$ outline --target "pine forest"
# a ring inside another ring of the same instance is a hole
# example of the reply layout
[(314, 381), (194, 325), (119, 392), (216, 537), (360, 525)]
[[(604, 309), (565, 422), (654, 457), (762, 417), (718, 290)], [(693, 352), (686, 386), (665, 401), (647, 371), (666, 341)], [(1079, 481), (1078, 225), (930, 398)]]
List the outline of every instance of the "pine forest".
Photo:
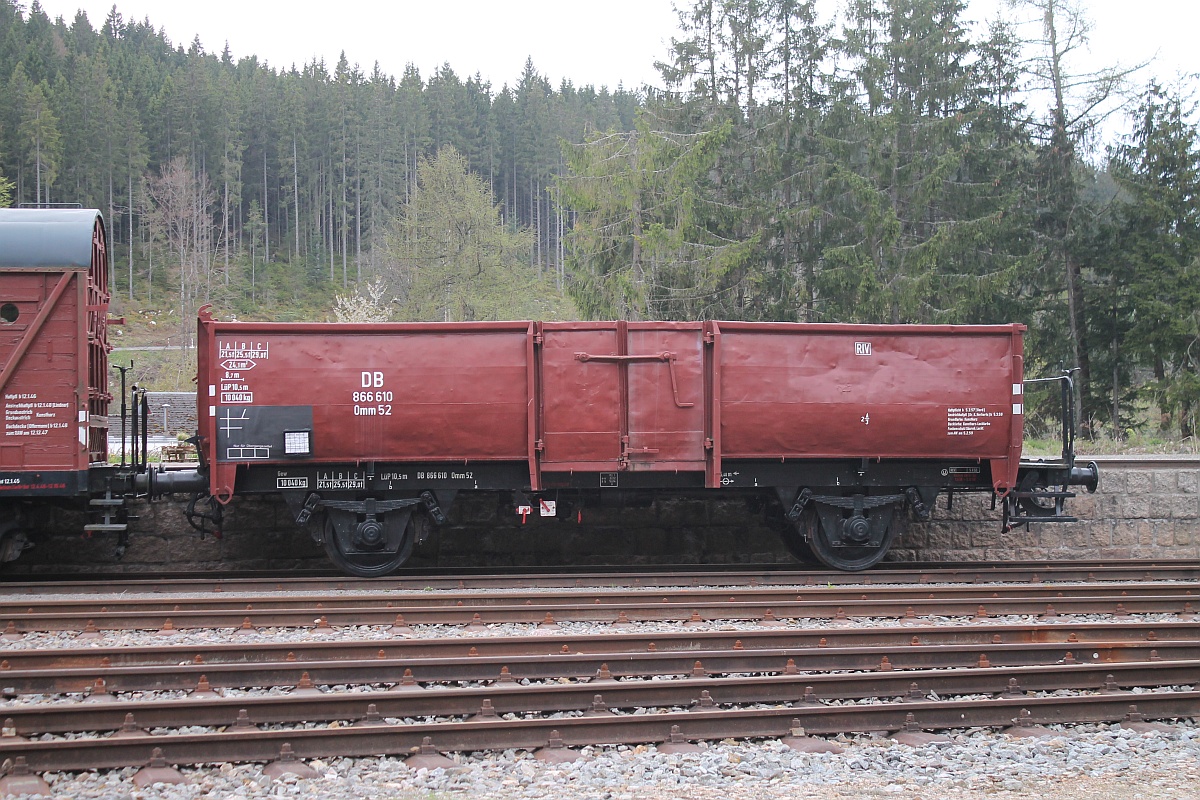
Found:
[(1190, 77), (1166, 83), (1137, 65), (1083, 66), (1089, 22), (1083, 0), (1015, 0), (995, 19), (971, 20), (961, 0), (845, 0), (832, 18), (819, 0), (677, 0), (678, 28), (657, 59), (658, 86), (608, 88), (549, 81), (530, 60), (511, 83), (457, 74), (450, 63), (425, 76), (412, 64), (397, 76), (341, 59), (283, 69), (205, 49), (213, 43), (174, 44), (151, 20), (126, 20), (115, 5), (105, 20), (50, 18), (39, 5), (0, 0), (0, 206), (72, 202), (101, 209), (109, 230), (114, 314), (157, 328), (162, 341), (184, 341), (200, 304), (215, 303), (222, 316), (272, 320), (699, 319), (892, 323), (1026, 323), (1026, 375), (1074, 370), (1083, 435), (1111, 440), (1156, 437), (1193, 449), (1200, 398), (1200, 151)]

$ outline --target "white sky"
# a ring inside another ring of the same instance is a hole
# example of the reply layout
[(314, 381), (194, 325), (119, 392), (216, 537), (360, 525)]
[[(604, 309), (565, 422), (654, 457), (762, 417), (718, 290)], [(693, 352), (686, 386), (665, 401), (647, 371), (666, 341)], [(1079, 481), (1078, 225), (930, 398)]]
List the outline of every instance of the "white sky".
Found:
[[(478, 72), (496, 88), (517, 82), (527, 56), (556, 85), (564, 76), (578, 86), (585, 84), (634, 87), (659, 81), (653, 62), (664, 57), (677, 20), (670, 0), (452, 0), (336, 0), (332, 3), (313, 0), (115, 0), (125, 20), (147, 18), (175, 44), (188, 45), (197, 34), (207, 51), (220, 53), (227, 42), (235, 59), (252, 54), (280, 69), (323, 56), (331, 70), (342, 50), (367, 73), (377, 60), (385, 72), (399, 76), (407, 62), (415, 63), (424, 78), (445, 61), (463, 78)], [(1157, 57), (1150, 70), (1168, 81), (1179, 73), (1200, 73), (1200, 49), (1195, 43), (1200, 6), (1195, 0), (1083, 0), (1094, 24), (1090, 43), (1098, 64), (1119, 61), (1129, 64)], [(63, 16), (69, 23), (81, 7), (96, 28), (102, 23), (114, 0), (40, 0), (50, 17)], [(968, 19), (991, 17), (1003, 0), (969, 0)], [(841, 3), (825, 0), (830, 15)]]

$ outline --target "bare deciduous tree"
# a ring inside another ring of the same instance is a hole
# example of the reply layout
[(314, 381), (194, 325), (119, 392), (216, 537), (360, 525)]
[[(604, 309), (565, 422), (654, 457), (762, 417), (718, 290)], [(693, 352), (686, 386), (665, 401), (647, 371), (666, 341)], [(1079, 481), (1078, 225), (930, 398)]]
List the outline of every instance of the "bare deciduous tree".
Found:
[(210, 299), (213, 281), (213, 251), (218, 232), (214, 219), (215, 193), (205, 172), (194, 172), (183, 158), (177, 157), (167, 164), (158, 176), (147, 177), (144, 188), (147, 209), (146, 216), (153, 241), (160, 243), (169, 255), (168, 270), (174, 270), (177, 279), (181, 318), (190, 320), (198, 306)]

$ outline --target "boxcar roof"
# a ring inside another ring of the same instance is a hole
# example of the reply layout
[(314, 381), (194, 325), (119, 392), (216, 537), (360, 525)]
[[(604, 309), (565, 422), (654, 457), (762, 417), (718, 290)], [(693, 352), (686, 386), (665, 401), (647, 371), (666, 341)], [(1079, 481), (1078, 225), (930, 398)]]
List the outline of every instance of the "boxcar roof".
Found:
[(93, 232), (101, 213), (95, 209), (0, 209), (0, 268), (57, 267), (89, 268), (92, 262)]

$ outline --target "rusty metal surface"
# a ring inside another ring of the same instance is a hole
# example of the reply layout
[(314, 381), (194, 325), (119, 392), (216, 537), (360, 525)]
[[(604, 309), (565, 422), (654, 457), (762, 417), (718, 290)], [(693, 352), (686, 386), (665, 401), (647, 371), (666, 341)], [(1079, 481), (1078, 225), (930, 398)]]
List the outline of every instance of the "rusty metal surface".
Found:
[[(1117, 584), (1105, 583), (977, 585), (947, 586), (763, 586), (700, 588), (684, 584), (622, 589), (618, 587), (572, 587), (543, 589), (522, 599), (521, 606), (540, 610), (579, 609), (582, 604), (641, 608), (676, 607), (705, 607), (727, 609), (777, 603), (803, 608), (802, 604), (915, 602), (923, 607), (963, 600), (976, 606), (967, 608), (972, 615), (982, 605), (1000, 609), (1005, 601), (1059, 602), (1068, 597), (1107, 603), (1105, 613), (1129, 598), (1179, 596), (1200, 606), (1200, 580), (1178, 580), (1173, 583), (1133, 581)], [(388, 609), (408, 614), (412, 610), (457, 609), (475, 610), (514, 606), (512, 589), (431, 592), (412, 588), (356, 591), (370, 587), (355, 586), (336, 593), (268, 590), (265, 594), (231, 586), (229, 591), (171, 598), (169, 603), (176, 611), (265, 611), (295, 609), (305, 611)], [(109, 612), (152, 611), (160, 615), (166, 603), (153, 597), (107, 596), (102, 603), (72, 598), (6, 596), (0, 591), (0, 621), (7, 615), (22, 616), (31, 612), (60, 614), (95, 614), (106, 608)]]
[(1164, 469), (1169, 470), (1200, 469), (1200, 455), (1194, 454), (1098, 455), (1086, 455), (1078, 454), (1077, 458), (1081, 461), (1088, 461), (1093, 460), (1104, 469)]
[[(393, 465), (378, 479), (390, 489), (414, 486), (480, 489), (479, 464), (502, 461), (528, 470), (528, 487), (564, 485), (572, 474), (641, 471), (691, 475), (691, 484), (716, 489), (737, 482), (737, 471), (721, 473), (722, 459), (838, 458), (963, 459), (989, 463), (995, 488), (1010, 487), (1015, 479), (1021, 444), (1022, 325), (964, 326), (629, 322), (347, 324), (220, 322), (206, 308), (200, 312), (198, 343), (198, 407), (211, 409), (201, 420), (214, 494), (226, 497), (236, 486), (236, 465), (357, 465), (376, 460)], [(312, 453), (300, 459), (284, 455), (283, 427), (311, 429)], [(616, 486), (597, 477), (594, 487)]]
[(1000, 698), (984, 701), (954, 701), (714, 710), (643, 715), (606, 714), (552, 719), (488, 720), (424, 724), (277, 730), (231, 729), (220, 732), (149, 737), (118, 737), (31, 742), (0, 740), (0, 758), (23, 756), (35, 771), (111, 768), (146, 762), (153, 747), (160, 748), (168, 764), (273, 760), (286, 742), (300, 758), (410, 753), (428, 736), (440, 751), (465, 751), (542, 747), (556, 731), (567, 745), (666, 741), (674, 725), (685, 738), (695, 740), (734, 737), (776, 737), (787, 734), (795, 720), (810, 733), (826, 734), (846, 731), (900, 730), (911, 713), (922, 728), (937, 729), (1009, 725), (1027, 710), (1030, 723), (1119, 721), (1129, 712), (1132, 699), (1145, 718), (1170, 718), (1200, 714), (1200, 691), (1089, 696)]
[[(1014, 386), (1021, 383), (1022, 325), (971, 328), (801, 325), (791, 326), (721, 322), (720, 357), (722, 363), (721, 414), (724, 458), (866, 455), (896, 458), (961, 456), (1007, 461), (1015, 425), (1020, 430), (1020, 414), (1014, 420)], [(950, 409), (975, 412), (975, 424), (956, 430)], [(997, 480), (1008, 477), (1006, 469), (994, 472)]]
[[(717, 704), (794, 703), (801, 707), (826, 701), (873, 698), (923, 701), (931, 691), (943, 697), (967, 694), (999, 694), (1068, 689), (1118, 692), (1123, 687), (1156, 687), (1193, 683), (1200, 674), (1200, 661), (1114, 664), (1041, 665), (1032, 667), (901, 671), (849, 674), (791, 674), (730, 678), (690, 677), (686, 680), (594, 680), (586, 682), (522, 685), (513, 681), (472, 688), (438, 687), (357, 692), (347, 690), (271, 696), (200, 697), (166, 700), (103, 699), (84, 703), (8, 705), (2, 715), (13, 720), (17, 735), (120, 730), (131, 713), (140, 729), (235, 725), (242, 710), (253, 725), (360, 720), (370, 704), (384, 718), (467, 717), (479, 714), (485, 704), (494, 714), (522, 714), (588, 710), (599, 693), (608, 709), (630, 712), (638, 708), (696, 707), (709, 700)], [(693, 668), (703, 676), (702, 662), (697, 661)], [(1132, 703), (1138, 695), (1126, 693)]]
[(369, 652), (330, 659), (296, 646), (273, 661), (250, 661), (260, 654), (245, 646), (247, 660), (220, 660), (207, 650), (199, 664), (181, 647), (176, 661), (150, 665), (133, 664), (65, 666), (66, 660), (50, 661), (42, 657), (40, 667), (16, 665), (0, 671), (0, 693), (86, 692), (99, 678), (105, 680), (110, 691), (191, 690), (204, 675), (212, 686), (237, 688), (295, 685), (306, 671), (313, 682), (332, 685), (398, 683), (409, 669), (414, 681), (496, 681), (505, 670), (516, 679), (593, 678), (604, 669), (616, 677), (641, 677), (662, 674), (689, 675), (698, 659), (710, 674), (784, 673), (791, 666), (804, 673), (828, 670), (891, 670), (971, 668), (984, 663), (994, 667), (1026, 666), (1072, 662), (1109, 665), (1161, 661), (1182, 661), (1200, 658), (1200, 643), (1193, 641), (1107, 642), (856, 647), (674, 649), (664, 646), (641, 652), (592, 647), (590, 653), (549, 648), (524, 654), (490, 654), (467, 639), (434, 655), (418, 647), (362, 648)]
[(108, 374), (107, 358), (108, 260), (104, 220), (96, 209), (0, 209), (0, 291), (6, 310), (5, 323), (0, 330), (0, 390), (4, 396), (5, 428), (0, 432), (6, 496), (55, 495), (67, 496), (85, 491), (88, 463), (105, 461), (107, 452)]
[(372, 659), (382, 650), (386, 657), (442, 658), (463, 655), (473, 649), (482, 658), (571, 652), (597, 654), (739, 650), (798, 650), (879, 647), (895, 648), (964, 646), (971, 647), (1027, 643), (1081, 647), (1097, 643), (1118, 645), (1200, 642), (1200, 624), (1194, 621), (1142, 622), (1133, 619), (1117, 622), (982, 623), (962, 625), (928, 625), (812, 629), (790, 626), (732, 631), (681, 629), (677, 631), (618, 631), (601, 635), (589, 632), (578, 636), (561, 633), (525, 636), (489, 635), (414, 638), (402, 633), (379, 639), (344, 639), (328, 633), (314, 635), (307, 641), (242, 643), (238, 641), (177, 644), (164, 635), (162, 645), (106, 647), (82, 640), (78, 648), (0, 649), (0, 676), (13, 669), (181, 664), (200, 658), (206, 663), (287, 661), (289, 654), (299, 660)]
[(739, 564), (736, 568), (707, 566), (674, 571), (621, 567), (619, 571), (602, 572), (557, 570), (543, 574), (523, 568), (518, 575), (489, 570), (447, 574), (443, 571), (411, 568), (384, 579), (360, 579), (317, 572), (297, 577), (295, 572), (248, 576), (164, 574), (152, 579), (133, 574), (22, 577), (0, 581), (0, 598), (14, 598), (23, 595), (63, 593), (80, 594), (95, 593), (111, 595), (114, 582), (131, 592), (229, 592), (316, 591), (389, 590), (416, 592), (435, 590), (507, 588), (582, 588), (712, 586), (743, 586), (858, 587), (907, 583), (933, 586), (950, 583), (1048, 583), (1113, 581), (1200, 581), (1200, 562), (1184, 560), (1159, 562), (1113, 560), (1109, 561), (1033, 562), (994, 562), (889, 564), (859, 573), (833, 572), (764, 565), (755, 570)]
[(142, 630), (240, 627), (248, 618), (254, 626), (311, 628), (321, 619), (332, 626), (389, 625), (400, 612), (409, 624), (455, 625), (545, 622), (549, 613), (555, 622), (616, 622), (622, 613), (629, 622), (706, 620), (757, 621), (766, 618), (768, 610), (776, 619), (915, 618), (1019, 615), (1024, 616), (1088, 614), (1190, 614), (1199, 603), (1194, 585), (1139, 587), (1130, 586), (1119, 593), (1104, 589), (1084, 588), (1079, 595), (1066, 589), (998, 588), (961, 599), (950, 592), (918, 597), (908, 590), (893, 598), (883, 589), (830, 599), (819, 593), (775, 593), (744, 601), (733, 594), (720, 601), (713, 592), (690, 596), (688, 592), (666, 594), (660, 599), (616, 597), (614, 602), (604, 602), (599, 595), (586, 601), (539, 595), (520, 603), (509, 597), (466, 596), (451, 605), (415, 605), (421, 598), (378, 598), (371, 604), (342, 605), (338, 602), (303, 600), (290, 608), (255, 608), (255, 598), (246, 597), (233, 604), (240, 608), (193, 608), (186, 598), (172, 602), (169, 610), (156, 607), (128, 610), (124, 603), (114, 602), (101, 606), (51, 602), (44, 611), (39, 603), (0, 606), (0, 626), (13, 621), (18, 631), (81, 631), (90, 624), (101, 630)]
[(166, 612), (107, 610), (88, 612), (9, 614), (0, 616), (0, 622), (13, 621), (19, 631), (83, 631), (90, 622), (102, 630), (144, 630), (239, 627), (248, 619), (256, 627), (316, 627), (320, 618), (331, 626), (389, 625), (399, 611), (410, 625), (469, 625), (478, 614), (481, 624), (537, 624), (551, 612), (555, 621), (615, 622), (623, 612), (630, 621), (687, 621), (697, 616), (698, 620), (763, 620), (769, 609), (777, 619), (904, 618), (910, 612), (919, 619), (928, 616), (973, 616), (982, 606), (988, 615), (1040, 615), (1050, 603), (1057, 614), (1184, 614), (1190, 601), (1177, 596), (1127, 597), (1114, 600), (1109, 597), (1031, 597), (987, 602), (934, 600), (866, 601), (813, 601), (762, 603), (730, 603), (590, 604), (564, 604), (560, 606), (499, 606), (356, 608), (304, 608), (289, 610), (170, 610)]
[[(1040, 723), (1120, 720), (1132, 707), (1149, 719), (1200, 714), (1200, 623), (1193, 613), (1151, 621), (1126, 614), (1142, 601), (1183, 605), (1195, 583), (1137, 583), (1078, 586), (898, 586), (890, 603), (902, 607), (938, 602), (940, 609), (1031, 600), (1027, 593), (1051, 591), (1055, 607), (1103, 601), (1110, 619), (1080, 623), (1057, 616), (1011, 625), (982, 614), (966, 625), (939, 624), (940, 616), (861, 628), (844, 619), (817, 629), (796, 622), (710, 631), (677, 623), (668, 631), (613, 627), (611, 633), (570, 635), (565, 629), (522, 637), (476, 625), (419, 639), (404, 625), (374, 631), (370, 639), (360, 626), (343, 632), (324, 624), (297, 643), (233, 634), (225, 644), (190, 643), (177, 632), (164, 631), (156, 647), (107, 646), (83, 638), (77, 648), (36, 649), (12, 625), (0, 654), (0, 683), (10, 735), (0, 736), (0, 759), (23, 757), (35, 771), (144, 765), (154, 747), (162, 748), (166, 764), (275, 759), (287, 744), (300, 758), (408, 753), (432, 736), (432, 749), (449, 751), (541, 746), (559, 735), (568, 745), (665, 741), (676, 724), (685, 739), (779, 736), (797, 723), (812, 733), (901, 729), (909, 713), (923, 729), (1005, 725), (1020, 717)], [(402, 610), (408, 623), (423, 610), (465, 616), (533, 612), (530, 620), (543, 621), (547, 608), (603, 611), (610, 621), (639, 592), (595, 586), (549, 593), (446, 591), (424, 605), (332, 609), (327, 594), (320, 610), (332, 622), (340, 612), (360, 625), (375, 614), (389, 627)], [(715, 591), (681, 587), (682, 603), (655, 588), (654, 612), (705, 609), (724, 622), (778, 597), (767, 587), (750, 585)], [(221, 609), (159, 608), (140, 598), (141, 610), (107, 611), (114, 616), (261, 615), (312, 613), (314, 596), (300, 598), (306, 609), (232, 609), (241, 600), (230, 590), (195, 599)], [(790, 601), (824, 608), (835, 594), (846, 609), (887, 606), (876, 586), (803, 589), (801, 595), (827, 593), (822, 601)], [(8, 596), (5, 611), (24, 612), (20, 597)], [(163, 690), (188, 693), (183, 698), (145, 696)], [(211, 728), (203, 734), (180, 733), (192, 726)], [(50, 704), (23, 695), (56, 695)], [(97, 738), (80, 736), (87, 731), (114, 734)], [(51, 602), (64, 610), (77, 600)]]

